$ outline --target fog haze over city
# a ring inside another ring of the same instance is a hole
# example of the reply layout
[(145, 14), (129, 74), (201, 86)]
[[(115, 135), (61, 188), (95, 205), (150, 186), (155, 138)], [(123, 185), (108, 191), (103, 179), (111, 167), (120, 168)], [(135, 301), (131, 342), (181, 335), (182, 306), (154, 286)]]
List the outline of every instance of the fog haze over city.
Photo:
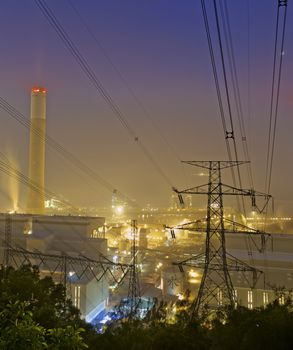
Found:
[[(150, 160), (97, 92), (34, 2), (27, 0), (20, 2), (12, 0), (2, 2), (4, 17), (1, 23), (1, 41), (5, 42), (0, 68), (2, 78), (0, 84), (3, 97), (28, 118), (30, 111), (30, 90), (33, 85), (45, 86), (47, 90), (47, 133), (109, 183), (113, 189), (117, 189), (143, 207), (149, 203), (153, 206), (169, 206), (172, 185), (178, 188), (204, 183), (206, 178), (197, 176), (198, 169), (180, 165), (180, 160), (227, 159), (225, 144), (201, 11), (200, 2), (189, 1), (179, 2), (161, 1), (157, 3), (150, 2), (124, 1), (120, 3), (113, 1), (51, 1), (50, 6), (66, 31), (122, 112), (128, 124), (170, 181), (170, 185)], [(229, 2), (229, 10), (248, 147), (250, 151), (255, 188), (265, 192), (264, 184), (269, 122), (269, 109), (274, 42), (275, 7), (272, 1)], [(293, 48), (287, 44), (284, 55), (271, 191), (275, 198), (275, 209), (281, 213), (291, 214), (292, 196), (291, 176), (292, 166), (290, 158), (293, 102), (292, 77)], [(77, 205), (88, 206), (109, 206), (111, 201), (112, 191), (83, 174), (47, 146), (46, 151), (46, 187)], [(27, 130), (1, 110), (2, 123), (0, 143), (3, 153), (27, 175), (28, 144), (29, 134)], [(235, 115), (235, 138), (238, 143), (240, 161), (244, 159), (238, 122)], [(292, 38), (293, 24), (288, 21), (286, 39)], [(244, 167), (243, 172), (243, 186), (250, 186)], [(2, 195), (3, 209), (10, 205), (6, 195)], [(5, 184), (7, 178), (1, 174), (1, 183)], [(18, 206), (25, 206), (21, 198)], [(1, 192), (7, 192), (8, 188), (2, 187)], [(22, 187), (20, 193), (26, 193)]]

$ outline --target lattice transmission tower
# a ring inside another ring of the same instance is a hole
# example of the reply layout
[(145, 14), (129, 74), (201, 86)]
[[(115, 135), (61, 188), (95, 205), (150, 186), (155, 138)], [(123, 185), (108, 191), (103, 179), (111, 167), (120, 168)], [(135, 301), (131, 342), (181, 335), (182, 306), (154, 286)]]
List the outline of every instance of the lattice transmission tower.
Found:
[(76, 283), (84, 278), (94, 279), (98, 282), (103, 278), (110, 279), (114, 284), (116, 288), (122, 283), (126, 275), (128, 274), (131, 267), (129, 264), (115, 263), (111, 261), (100, 253), (98, 260), (91, 259), (84, 256), (71, 256), (63, 254), (48, 254), (37, 251), (29, 251), (22, 248), (15, 248), (11, 246), (8, 246), (7, 254), (8, 254), (9, 263), (6, 267), (11, 266), (15, 268), (19, 268), (25, 265), (34, 266), (38, 268), (41, 274), (43, 273), (51, 275), (54, 280), (62, 284), (69, 293), (70, 289), (71, 277)]
[[(226, 251), (226, 239), (225, 234), (229, 232), (256, 234), (260, 234), (263, 238), (266, 234), (262, 232), (249, 228), (244, 225), (233, 222), (224, 218), (224, 214), (223, 197), (227, 195), (232, 196), (248, 196), (252, 198), (252, 203), (255, 203), (255, 197), (260, 196), (268, 199), (267, 195), (251, 190), (241, 189), (223, 184), (221, 175), (223, 169), (229, 168), (243, 164), (248, 162), (238, 161), (184, 161), (183, 163), (202, 168), (207, 169), (209, 173), (209, 179), (207, 184), (179, 191), (180, 190), (174, 189), (178, 195), (180, 203), (183, 203), (183, 199), (182, 194), (203, 195), (207, 195), (207, 213), (205, 222), (198, 221), (174, 227), (166, 227), (171, 229), (171, 235), (174, 235), (174, 228), (202, 232), (206, 232), (205, 247), (205, 253), (200, 254), (181, 262), (176, 263), (183, 273), (183, 265), (204, 269), (198, 293), (192, 305), (191, 312), (191, 317), (193, 318), (201, 314), (206, 309), (216, 309), (222, 306), (227, 305), (235, 306), (236, 301), (236, 297), (230, 275), (230, 271), (252, 272), (254, 285), (262, 272), (234, 257)], [(225, 228), (225, 224), (230, 227), (227, 231)], [(265, 244), (265, 239), (262, 239), (262, 243)]]
[(138, 307), (140, 302), (140, 288), (138, 272), (137, 267), (137, 255), (138, 253), (136, 239), (137, 241), (137, 221), (132, 219), (131, 224), (131, 265), (129, 273), (129, 282), (128, 293), (129, 311), (128, 318), (133, 319), (137, 314)]

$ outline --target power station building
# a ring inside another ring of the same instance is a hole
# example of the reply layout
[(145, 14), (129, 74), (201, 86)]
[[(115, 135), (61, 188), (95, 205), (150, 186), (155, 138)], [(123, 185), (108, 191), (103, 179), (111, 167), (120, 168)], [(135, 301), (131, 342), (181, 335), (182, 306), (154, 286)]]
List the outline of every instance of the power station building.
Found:
[[(227, 234), (226, 248), (228, 253), (247, 264), (257, 269), (262, 272), (256, 276), (255, 284), (253, 284), (253, 276), (252, 272), (230, 271), (230, 275), (233, 285), (238, 304), (249, 308), (262, 307), (278, 298), (280, 303), (284, 303), (288, 295), (292, 296), (293, 284), (293, 234), (274, 234), (267, 240), (266, 249), (261, 249), (261, 237), (254, 237), (254, 242), (247, 242), (247, 235), (239, 234)], [(159, 288), (163, 291), (163, 298), (172, 295), (182, 296), (188, 289), (190, 292), (193, 299), (197, 294), (202, 276), (202, 270), (197, 268), (185, 267), (183, 273), (173, 266), (162, 270)], [(219, 289), (217, 297), (220, 306), (222, 293)], [(202, 236), (202, 241), (204, 241), (204, 234), (199, 233), (198, 237)]]
[(45, 146), (46, 124), (46, 96), (47, 92), (45, 88), (39, 87), (34, 87), (31, 91), (31, 103), (30, 126), (29, 160), (29, 178), (30, 184), (28, 192), (27, 205), (27, 212), (33, 214), (44, 214), (44, 205), (45, 197), (44, 193), (45, 179)]
[[(52, 256), (85, 257), (94, 260), (99, 260), (100, 253), (106, 256), (107, 252), (107, 240), (96, 232), (102, 232), (105, 221), (103, 217), (66, 216), (54, 215), (8, 214), (0, 213), (0, 262), (4, 261), (8, 219), (10, 224), (9, 232), (10, 236), (9, 241), (11, 247), (30, 252), (35, 252)], [(85, 275), (81, 278), (74, 278), (74, 270), (80, 269), (80, 265), (72, 266), (72, 263), (69, 270), (66, 272), (67, 286), (67, 295), (80, 310), (82, 315), (87, 321), (91, 321), (98, 313), (105, 309), (108, 302), (109, 291), (106, 276), (97, 281), (95, 274)], [(54, 270), (53, 277), (56, 282), (61, 282), (61, 277), (65, 271), (61, 271), (62, 265), (55, 269), (44, 257), (44, 264), (39, 267), (41, 276), (47, 276), (49, 272)], [(18, 259), (11, 253), (9, 265), (18, 267)], [(102, 272), (96, 270), (97, 276)], [(34, 264), (34, 260), (30, 260), (30, 264)]]
[[(104, 217), (95, 217), (52, 215), (45, 215), (45, 157), (46, 135), (46, 100), (47, 90), (42, 87), (32, 87), (31, 94), (30, 129), (29, 150), (29, 163), (28, 168), (29, 186), (27, 196), (26, 214), (0, 214), (0, 240), (0, 258), (6, 265), (8, 252), (7, 244), (12, 247), (25, 251), (43, 254), (45, 262), (45, 256), (68, 257), (84, 257), (95, 260), (99, 260), (99, 254), (105, 255), (107, 251), (107, 240), (98, 232), (102, 232), (105, 221)], [(64, 267), (60, 266), (55, 269), (48, 263), (39, 266), (41, 276), (47, 275), (50, 271), (54, 269), (53, 277), (56, 282), (61, 282), (60, 278), (64, 275), (63, 280), (66, 284), (68, 297), (72, 298), (73, 304), (79, 308), (83, 317), (89, 322), (98, 313), (106, 307), (109, 293), (108, 288), (108, 283), (105, 277), (98, 281), (94, 273), (100, 274), (98, 270), (90, 275), (77, 278), (73, 270), (81, 268), (72, 266), (70, 271), (64, 273)], [(9, 264), (18, 267), (17, 262), (10, 250)], [(34, 264), (33, 258), (29, 263)]]

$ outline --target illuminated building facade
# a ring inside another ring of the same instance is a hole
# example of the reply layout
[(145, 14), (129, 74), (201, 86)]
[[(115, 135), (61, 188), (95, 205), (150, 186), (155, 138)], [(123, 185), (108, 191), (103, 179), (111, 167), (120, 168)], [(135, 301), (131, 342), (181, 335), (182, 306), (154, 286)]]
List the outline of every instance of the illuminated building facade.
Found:
[[(293, 284), (293, 234), (271, 234), (270, 238), (266, 241), (265, 249), (261, 249), (262, 244), (261, 237), (255, 237), (247, 243), (247, 237), (242, 234), (233, 234), (227, 234), (227, 249), (228, 253), (263, 272), (256, 277), (255, 283), (253, 283), (253, 276), (251, 272), (231, 271), (230, 276), (233, 284), (237, 305), (241, 305), (252, 309), (256, 307), (263, 307), (277, 299), (278, 299), (280, 304), (284, 304), (288, 296), (292, 296)], [(191, 291), (191, 298), (194, 298), (197, 294), (202, 276), (202, 269), (192, 268), (185, 267), (184, 272), (179, 274), (179, 270), (169, 266), (161, 268), (161, 280), (160, 287), (163, 293), (163, 297), (170, 294), (175, 295), (181, 298), (187, 290)], [(217, 296), (219, 305), (221, 305), (222, 291), (218, 289)], [(204, 236), (204, 233), (200, 234), (197, 236)]]
[[(96, 217), (74, 216), (17, 214), (10, 214), (12, 231), (11, 232), (10, 242), (12, 246), (32, 252), (57, 256), (61, 254), (72, 257), (76, 257), (85, 256), (90, 259), (97, 260), (99, 259), (100, 254), (107, 255), (107, 240), (99, 237), (95, 237), (94, 232), (99, 230), (104, 227), (105, 221), (105, 217)], [(70, 263), (70, 268), (67, 272), (67, 296), (71, 298), (74, 305), (78, 307), (81, 312), (81, 316), (89, 322), (100, 312), (106, 308), (109, 295), (107, 278), (104, 277), (98, 281), (93, 274), (85, 274), (79, 279), (74, 271), (80, 269), (79, 265), (74, 266)], [(4, 261), (5, 237), (7, 214), (0, 213), (0, 262)], [(39, 267), (41, 277), (52, 276), (55, 281), (59, 283), (62, 265), (58, 266), (52, 275), (48, 272), (48, 268), (53, 268), (48, 261), (45, 264)], [(16, 260), (11, 259), (12, 266), (17, 267)], [(99, 275), (100, 271), (95, 271)]]

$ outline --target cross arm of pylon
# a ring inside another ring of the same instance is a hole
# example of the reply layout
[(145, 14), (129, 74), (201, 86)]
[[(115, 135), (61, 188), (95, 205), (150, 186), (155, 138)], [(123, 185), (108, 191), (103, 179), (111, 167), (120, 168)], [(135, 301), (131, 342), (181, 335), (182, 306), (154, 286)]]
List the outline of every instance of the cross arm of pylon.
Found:
[(271, 234), (264, 231), (258, 230), (253, 228), (234, 221), (226, 218), (223, 218), (224, 222), (225, 222), (229, 223), (232, 227), (232, 230), (231, 228), (227, 229), (229, 230), (225, 229), (226, 234), (227, 233), (236, 233), (240, 234), (244, 233), (245, 234), (260, 235), (271, 236)]
[(248, 271), (262, 274), (264, 272), (260, 270), (255, 268), (248, 264), (242, 261), (230, 254), (231, 253), (226, 252), (227, 266), (228, 270), (231, 271), (241, 271), (246, 272)]
[(251, 163), (248, 161), (182, 161), (182, 163), (188, 164), (194, 166), (210, 170), (211, 167), (216, 165), (219, 169), (223, 169), (241, 165), (244, 164)]
[[(260, 192), (253, 189), (247, 189), (237, 188), (229, 185), (223, 184), (221, 184), (222, 190), (222, 195), (241, 196), (251, 197), (251, 203), (252, 207), (258, 210), (258, 212), (262, 213), (268, 205), (272, 197), (270, 194)], [(262, 208), (258, 208), (260, 207), (256, 204), (256, 197), (259, 197), (264, 198), (265, 202)]]
[[(239, 195), (253, 197), (259, 197), (270, 198), (273, 196), (260, 192), (256, 191), (253, 189), (243, 189), (224, 184), (221, 184), (222, 188), (222, 194), (225, 195)], [(207, 195), (209, 194), (209, 190), (208, 188), (209, 184), (205, 184), (201, 185), (182, 190), (179, 190), (173, 187), (173, 191), (177, 193), (178, 195), (181, 194), (200, 194)]]
[(186, 230), (191, 231), (204, 232), (206, 229), (205, 221), (204, 223), (202, 220), (195, 220), (197, 221), (193, 221), (171, 227), (171, 226), (164, 225), (164, 229), (171, 231), (176, 229), (177, 230)]
[(268, 194), (256, 191), (253, 189), (244, 189), (238, 188), (225, 184), (221, 184), (223, 192), (222, 194), (225, 195), (238, 195), (254, 197), (260, 197), (271, 198), (272, 196)]
[[(232, 255), (228, 253), (226, 253), (227, 257), (227, 266), (228, 270), (235, 271), (241, 271), (245, 272), (249, 271), (252, 272), (263, 273), (262, 271), (257, 269), (238, 259)], [(178, 265), (185, 266), (199, 268), (203, 269), (205, 266), (205, 254), (201, 253), (179, 262), (173, 262), (173, 265), (180, 266)], [(222, 266), (216, 263), (212, 263), (209, 266), (212, 270), (216, 270), (224, 268)]]
[[(255, 268), (236, 258), (230, 254), (227, 253), (227, 269), (230, 271), (255, 272), (259, 273), (263, 273), (262, 271)], [(205, 259), (205, 253), (204, 255), (203, 253), (185, 260), (180, 262), (174, 262), (173, 264), (179, 266), (177, 265), (192, 267), (202, 269), (204, 269), (206, 264)], [(222, 270), (223, 268), (222, 264), (217, 263), (216, 259), (215, 262), (211, 262), (209, 265), (209, 269), (217, 271), (218, 270)]]
[[(227, 267), (229, 271), (243, 272), (251, 272), (253, 277), (252, 281), (251, 288), (255, 288), (256, 284), (260, 277), (263, 273), (264, 272), (260, 270), (251, 266), (244, 262), (238, 259), (232, 255), (228, 253), (226, 253), (227, 265)], [(249, 279), (247, 278), (246, 274), (243, 273), (243, 277), (245, 278), (248, 283), (250, 283)]]
[[(231, 220), (224, 218), (223, 220), (231, 225), (231, 227), (227, 229), (226, 227), (225, 232), (226, 233), (248, 234), (257, 235), (262, 235), (271, 236), (271, 234), (263, 231), (254, 229), (250, 227)], [(202, 220), (197, 220), (174, 226), (169, 226), (165, 225), (164, 228), (171, 231), (178, 230), (187, 230), (193, 232), (198, 232), (200, 233), (205, 232), (207, 228), (206, 223), (206, 219), (200, 219)], [(213, 230), (217, 231), (219, 229), (209, 228), (210, 231), (214, 231)]]
[(194, 187), (182, 190), (179, 190), (175, 188), (173, 188), (173, 191), (177, 193), (178, 195), (183, 194), (208, 194), (208, 184), (204, 184), (202, 185), (201, 185)]
[(191, 257), (182, 261), (178, 262), (174, 262), (171, 264), (178, 266), (179, 268), (181, 267), (183, 273), (183, 266), (186, 266), (203, 268), (204, 267), (201, 267), (205, 265), (205, 254), (203, 253), (199, 253), (201, 254), (191, 256)]
[[(259, 278), (264, 272), (255, 268), (240, 260), (228, 253), (226, 253), (227, 270), (237, 272), (252, 272), (253, 278), (251, 286), (254, 287), (256, 284)], [(181, 272), (184, 272), (184, 266), (196, 268), (204, 270), (206, 266), (206, 257), (204, 253), (202, 253), (195, 256), (189, 258), (180, 262), (173, 262), (173, 265), (177, 265)], [(220, 271), (223, 269), (223, 265), (215, 260), (215, 262), (209, 262), (209, 269), (212, 271)], [(251, 282), (247, 278), (245, 274), (243, 274), (244, 278), (247, 279), (247, 282)]]

